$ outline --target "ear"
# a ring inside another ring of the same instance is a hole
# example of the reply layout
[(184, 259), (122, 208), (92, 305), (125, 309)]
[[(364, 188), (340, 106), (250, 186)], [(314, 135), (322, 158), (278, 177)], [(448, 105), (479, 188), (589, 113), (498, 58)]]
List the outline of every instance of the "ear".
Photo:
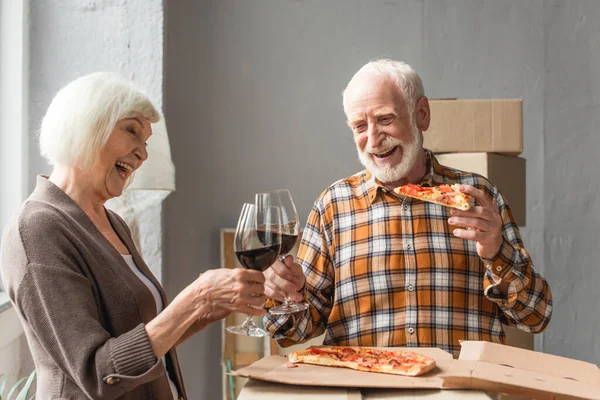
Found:
[(415, 114), (417, 127), (422, 131), (426, 131), (430, 124), (430, 108), (428, 99), (426, 96), (422, 96), (415, 104)]

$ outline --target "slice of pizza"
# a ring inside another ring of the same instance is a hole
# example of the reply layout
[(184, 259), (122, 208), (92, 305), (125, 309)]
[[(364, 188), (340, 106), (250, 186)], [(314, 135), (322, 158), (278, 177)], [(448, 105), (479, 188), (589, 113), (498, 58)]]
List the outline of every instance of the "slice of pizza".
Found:
[(474, 206), (474, 200), (472, 196), (458, 191), (458, 185), (449, 185), (445, 184), (433, 187), (425, 187), (414, 184), (408, 184), (395, 189), (394, 190), (396, 193), (420, 200), (437, 204), (444, 206), (456, 208), (462, 210), (468, 210)]
[(290, 363), (302, 363), (336, 367), (343, 367), (362, 371), (410, 376), (416, 376), (421, 375), (435, 368), (436, 364), (435, 360), (412, 351), (389, 351), (363, 347), (345, 346), (322, 346), (318, 347), (311, 347), (307, 349), (290, 353), (288, 357)]

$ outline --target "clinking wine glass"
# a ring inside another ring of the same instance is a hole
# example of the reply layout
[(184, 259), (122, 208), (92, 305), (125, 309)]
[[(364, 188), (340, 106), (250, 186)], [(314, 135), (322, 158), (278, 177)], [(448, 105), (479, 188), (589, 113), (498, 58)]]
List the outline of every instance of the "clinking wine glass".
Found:
[[(289, 191), (285, 189), (282, 189), (269, 192), (257, 194), (255, 201), (258, 206), (270, 205), (279, 208), (281, 215), (281, 245), (280, 258), (282, 262), (285, 257), (294, 247), (298, 239), (299, 233), (299, 219), (293, 199)], [(282, 304), (269, 309), (269, 313), (275, 315), (287, 315), (306, 310), (310, 306), (306, 303), (295, 303), (287, 293)]]
[[(243, 268), (263, 271), (270, 267), (277, 260), (281, 247), (280, 223), (281, 219), (279, 208), (270, 206), (260, 207), (247, 203), (243, 205), (238, 222), (234, 238), (234, 250), (237, 258)], [(268, 336), (268, 332), (256, 326), (251, 315), (240, 325), (226, 327), (228, 332), (247, 336), (258, 337)]]

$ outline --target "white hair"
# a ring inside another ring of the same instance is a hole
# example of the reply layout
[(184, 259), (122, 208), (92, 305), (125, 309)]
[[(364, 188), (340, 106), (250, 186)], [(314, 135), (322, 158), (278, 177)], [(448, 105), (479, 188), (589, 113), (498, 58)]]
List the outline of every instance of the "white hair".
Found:
[(420, 76), (413, 70), (411, 66), (404, 62), (387, 59), (375, 59), (366, 64), (358, 70), (351, 79), (343, 92), (343, 100), (344, 110), (346, 110), (346, 93), (351, 83), (359, 76), (365, 74), (390, 78), (396, 83), (402, 94), (406, 103), (411, 117), (414, 112), (415, 105), (418, 100), (425, 95), (424, 87)]
[(89, 168), (108, 139), (117, 122), (123, 118), (140, 117), (152, 123), (161, 119), (160, 114), (146, 95), (131, 82), (114, 73), (104, 72), (97, 72), (78, 78), (59, 90), (53, 99), (41, 123), (39, 142), (41, 155), (52, 165), (75, 166), (84, 169)]

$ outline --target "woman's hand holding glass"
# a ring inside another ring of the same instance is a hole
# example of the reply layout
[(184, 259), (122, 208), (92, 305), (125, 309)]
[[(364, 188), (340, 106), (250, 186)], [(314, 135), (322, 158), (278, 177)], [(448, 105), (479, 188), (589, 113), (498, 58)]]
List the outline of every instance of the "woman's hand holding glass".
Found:
[(204, 273), (195, 281), (195, 288), (198, 297), (207, 308), (207, 313), (202, 317), (209, 323), (214, 322), (226, 316), (231, 312), (238, 312), (256, 316), (264, 315), (265, 311), (262, 306), (266, 298), (264, 291), (265, 276), (259, 271), (244, 269), (213, 269)]

